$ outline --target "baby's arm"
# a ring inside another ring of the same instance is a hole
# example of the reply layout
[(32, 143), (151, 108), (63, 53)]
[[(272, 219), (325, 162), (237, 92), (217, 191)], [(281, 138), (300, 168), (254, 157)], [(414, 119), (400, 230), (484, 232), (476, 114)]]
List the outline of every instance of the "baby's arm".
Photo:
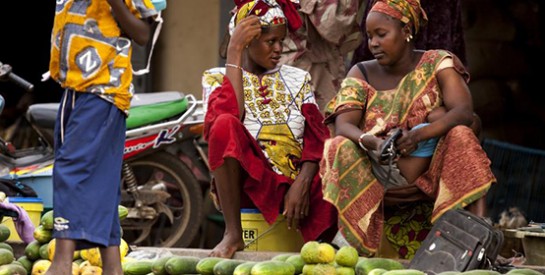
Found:
[[(443, 105), (434, 109), (428, 114), (427, 119), (427, 123), (431, 123), (438, 120), (447, 113), (446, 109)], [(473, 121), (470, 127), (473, 131), (476, 136), (480, 138), (480, 133), (482, 129), (481, 121), (479, 116), (475, 113), (473, 113)]]
[(444, 106), (440, 106), (435, 108), (428, 114), (427, 118), (427, 122), (431, 123), (438, 120), (443, 116), (445, 115), (447, 111), (445, 107)]

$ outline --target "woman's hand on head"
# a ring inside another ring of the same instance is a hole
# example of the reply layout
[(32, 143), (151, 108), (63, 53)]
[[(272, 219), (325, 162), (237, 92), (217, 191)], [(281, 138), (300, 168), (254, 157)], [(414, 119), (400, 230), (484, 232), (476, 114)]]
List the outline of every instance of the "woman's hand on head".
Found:
[(241, 20), (237, 25), (232, 34), (229, 45), (229, 49), (235, 49), (241, 51), (248, 46), (252, 41), (254, 39), (259, 37), (261, 33), (261, 25), (258, 17), (253, 15)]

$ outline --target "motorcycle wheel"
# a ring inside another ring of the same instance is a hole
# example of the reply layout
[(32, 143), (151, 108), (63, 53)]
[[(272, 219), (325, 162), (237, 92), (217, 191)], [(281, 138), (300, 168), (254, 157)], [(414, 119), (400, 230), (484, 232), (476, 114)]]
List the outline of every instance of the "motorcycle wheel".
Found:
[[(158, 218), (154, 219), (149, 232), (146, 232), (145, 226), (139, 228), (139, 226), (133, 227), (127, 226), (123, 224), (124, 239), (130, 244), (142, 246), (170, 247), (174, 245), (181, 247), (186, 247), (190, 245), (200, 227), (203, 214), (203, 201), (201, 188), (196, 178), (182, 161), (172, 155), (162, 151), (157, 152), (128, 162), (133, 171), (138, 185), (138, 189), (148, 189), (157, 187), (157, 182), (161, 182), (161, 188), (170, 194), (170, 196), (165, 203), (172, 213), (174, 218), (172, 223), (165, 214), (159, 214)], [(149, 234), (141, 241), (134, 243), (142, 234)], [(122, 192), (126, 194), (126, 187), (124, 182), (122, 188)], [(142, 219), (141, 225), (151, 221)], [(126, 202), (122, 201), (124, 206)], [(125, 205), (129, 207), (133, 205)]]

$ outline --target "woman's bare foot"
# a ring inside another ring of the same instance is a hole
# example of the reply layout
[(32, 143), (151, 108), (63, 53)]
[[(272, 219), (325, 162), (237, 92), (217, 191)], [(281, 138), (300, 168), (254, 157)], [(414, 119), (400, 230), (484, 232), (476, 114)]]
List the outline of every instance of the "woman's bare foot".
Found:
[(242, 251), (244, 248), (244, 243), (242, 239), (241, 234), (234, 234), (230, 235), (226, 233), (223, 238), (219, 244), (215, 246), (211, 253), (208, 255), (211, 257), (232, 258), (236, 251)]
[(71, 263), (69, 268), (68, 269), (68, 265), (64, 266), (59, 266), (59, 265), (52, 267), (54, 266), (50, 266), (50, 267), (46, 272), (45, 274), (47, 275), (64, 274), (71, 274), (72, 272), (72, 268)]

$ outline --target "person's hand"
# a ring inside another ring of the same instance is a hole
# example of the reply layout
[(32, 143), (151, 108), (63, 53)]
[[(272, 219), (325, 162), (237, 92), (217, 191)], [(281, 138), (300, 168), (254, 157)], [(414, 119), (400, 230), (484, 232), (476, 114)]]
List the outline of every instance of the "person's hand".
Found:
[(229, 48), (241, 50), (249, 46), (253, 39), (258, 38), (261, 34), (261, 26), (258, 16), (252, 15), (241, 20), (237, 25), (234, 30), (229, 43)]
[(373, 140), (371, 140), (372, 145), (373, 143), (372, 147), (368, 148), (370, 150), (380, 150), (380, 149), (382, 145), (385, 140), (385, 139), (375, 136), (369, 137)]
[(380, 143), (379, 156), (378, 162), (382, 165), (386, 165), (391, 164), (392, 160), (395, 164), (400, 156), (396, 146), (397, 140), (401, 137), (402, 133), (402, 129), (398, 128), (394, 128), (389, 132), (387, 137)]
[(299, 228), (299, 222), (303, 219), (308, 215), (310, 203), (309, 188), (310, 183), (308, 184), (303, 183), (298, 177), (295, 181), (290, 187), (284, 198), (284, 210), (283, 214), (287, 220), (287, 225), (289, 229), (294, 228)]
[(417, 149), (419, 140), (417, 136), (417, 131), (419, 130), (410, 131), (403, 129), (402, 135), (397, 141), (395, 145), (395, 146), (399, 153), (403, 156), (408, 156)]

